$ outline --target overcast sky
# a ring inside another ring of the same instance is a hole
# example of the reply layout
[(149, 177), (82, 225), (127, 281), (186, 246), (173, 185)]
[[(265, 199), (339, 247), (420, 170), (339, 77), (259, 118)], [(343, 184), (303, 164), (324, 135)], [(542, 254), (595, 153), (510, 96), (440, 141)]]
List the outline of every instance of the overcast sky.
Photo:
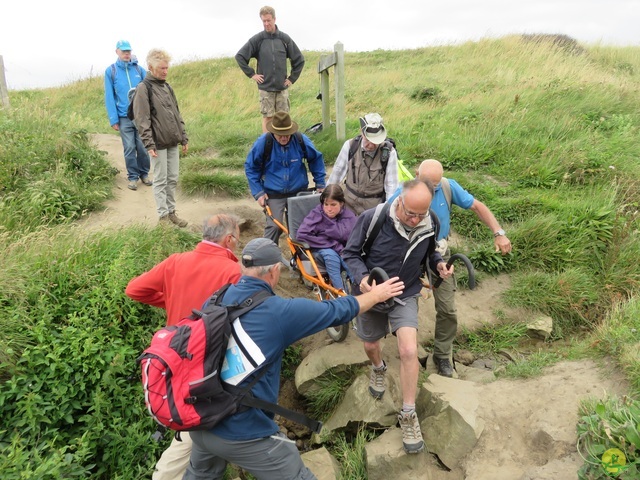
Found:
[(276, 22), (279, 28), (290, 35), (302, 50), (331, 51), (337, 41), (342, 42), (346, 51), (416, 48), (519, 33), (562, 33), (588, 44), (640, 46), (640, 0), (367, 0), (363, 1), (335, 0), (239, 0), (228, 2), (209, 0), (134, 0), (118, 2), (96, 2), (92, 0), (10, 0), (0, 6), (0, 54), (3, 58), (9, 90), (58, 86), (91, 76), (102, 75), (106, 67), (115, 61), (115, 42), (121, 38), (129, 40), (142, 65), (149, 49), (158, 47), (167, 50), (173, 56), (174, 64), (190, 60), (233, 56), (248, 38), (263, 29), (257, 12), (268, 1), (276, 10)]

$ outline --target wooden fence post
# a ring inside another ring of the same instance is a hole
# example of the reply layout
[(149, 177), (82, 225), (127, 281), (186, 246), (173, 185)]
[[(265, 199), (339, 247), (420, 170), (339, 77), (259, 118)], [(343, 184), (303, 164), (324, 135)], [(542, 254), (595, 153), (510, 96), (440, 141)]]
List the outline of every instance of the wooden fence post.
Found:
[(334, 51), (336, 55), (335, 78), (335, 94), (336, 116), (336, 138), (339, 140), (344, 140), (346, 134), (345, 117), (345, 85), (344, 52), (344, 48), (342, 42), (337, 42), (334, 47)]
[(318, 65), (318, 72), (321, 77), (322, 120), (323, 129), (327, 129), (331, 126), (330, 103), (329, 69), (335, 66), (335, 95), (336, 117), (336, 136), (338, 140), (345, 140), (345, 127), (344, 62), (344, 51), (342, 43), (339, 42), (334, 45), (334, 53), (321, 56)]
[(10, 105), (7, 85), (6, 82), (3, 59), (2, 55), (0, 55), (0, 105), (4, 107), (9, 107)]

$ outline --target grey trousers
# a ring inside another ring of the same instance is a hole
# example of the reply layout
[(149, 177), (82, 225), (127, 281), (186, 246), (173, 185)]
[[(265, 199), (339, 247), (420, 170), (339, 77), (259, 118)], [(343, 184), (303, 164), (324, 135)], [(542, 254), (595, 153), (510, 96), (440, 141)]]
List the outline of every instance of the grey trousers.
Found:
[(213, 480), (222, 479), (228, 462), (235, 464), (250, 473), (258, 480), (316, 480), (315, 476), (303, 463), (295, 443), (281, 434), (248, 441), (232, 441), (226, 440), (208, 431), (194, 431), (190, 433), (193, 444), (191, 459), (183, 480)]
[[(277, 199), (268, 198), (268, 204), (273, 217), (280, 222), (283, 223), (284, 212), (287, 205), (287, 198)], [(283, 232), (267, 215), (264, 237), (272, 240), (278, 246), (280, 236)]]
[(156, 150), (157, 157), (152, 157), (151, 162), (153, 169), (153, 191), (157, 209), (158, 216), (163, 217), (176, 210), (175, 193), (178, 181), (179, 171), (179, 150), (177, 146), (161, 150)]

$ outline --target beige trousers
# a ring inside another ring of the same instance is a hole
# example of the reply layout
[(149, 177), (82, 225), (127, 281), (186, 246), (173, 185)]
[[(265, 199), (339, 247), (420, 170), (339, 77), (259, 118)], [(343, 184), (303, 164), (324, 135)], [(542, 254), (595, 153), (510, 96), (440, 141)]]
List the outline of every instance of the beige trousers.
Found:
[(156, 465), (152, 476), (152, 480), (181, 480), (189, 464), (192, 447), (192, 441), (187, 431), (180, 434), (182, 441), (179, 441), (174, 438), (168, 448), (164, 451)]

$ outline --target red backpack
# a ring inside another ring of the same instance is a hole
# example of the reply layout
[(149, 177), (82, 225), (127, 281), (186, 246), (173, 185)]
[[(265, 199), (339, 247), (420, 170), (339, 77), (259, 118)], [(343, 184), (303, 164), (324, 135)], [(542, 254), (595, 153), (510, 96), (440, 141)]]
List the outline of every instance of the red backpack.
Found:
[(224, 306), (219, 304), (230, 283), (213, 294), (203, 311), (194, 310), (193, 315), (180, 321), (177, 325), (165, 327), (155, 333), (150, 345), (137, 360), (141, 367), (145, 403), (151, 416), (161, 425), (177, 431), (209, 430), (226, 417), (235, 413), (241, 408), (254, 407), (274, 412), (308, 426), (311, 430), (319, 432), (321, 423), (273, 403), (253, 397), (250, 390), (266, 371), (268, 364), (261, 365), (247, 386), (239, 387), (222, 382), (221, 374), (230, 338), (234, 336), (238, 346), (250, 361), (251, 357), (235, 336), (232, 326), (234, 320), (251, 310), (272, 295), (263, 289), (240, 303)]

